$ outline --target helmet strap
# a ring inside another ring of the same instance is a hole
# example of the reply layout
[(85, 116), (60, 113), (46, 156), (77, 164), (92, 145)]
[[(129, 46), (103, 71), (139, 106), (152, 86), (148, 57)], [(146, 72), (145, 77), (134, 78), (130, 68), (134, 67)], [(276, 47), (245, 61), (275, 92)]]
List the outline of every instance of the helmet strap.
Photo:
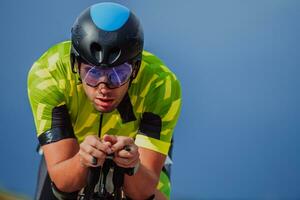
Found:
[(141, 62), (140, 60), (136, 60), (138, 61), (134, 61), (133, 66), (133, 72), (131, 76), (131, 79), (135, 79), (136, 78), (140, 68)]
[(75, 70), (75, 64), (76, 58), (74, 54), (72, 53), (70, 54), (70, 58), (71, 68), (73, 73), (77, 73)]
[[(71, 52), (70, 56), (71, 68), (73, 73), (76, 74), (78, 73), (78, 78), (79, 82), (83, 82), (82, 81), (80, 77), (80, 69), (81, 61), (80, 57), (76, 56), (75, 54)], [(75, 67), (78, 66), (78, 68)]]
[(135, 58), (132, 63), (133, 67), (133, 71), (131, 77), (130, 76), (129, 87), (130, 87), (132, 82), (137, 76), (140, 68), (141, 62), (141, 60), (139, 59), (136, 60)]
[(131, 76), (131, 81), (135, 79), (137, 76), (141, 65), (142, 57), (142, 53), (139, 54), (133, 58), (131, 62), (133, 67), (133, 72)]

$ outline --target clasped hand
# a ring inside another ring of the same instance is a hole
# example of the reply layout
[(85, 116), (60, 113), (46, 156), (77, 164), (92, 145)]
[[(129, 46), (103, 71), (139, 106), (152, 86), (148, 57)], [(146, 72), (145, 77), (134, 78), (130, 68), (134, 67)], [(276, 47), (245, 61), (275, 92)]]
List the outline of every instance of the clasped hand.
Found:
[(133, 139), (129, 137), (121, 136), (104, 135), (103, 139), (101, 139), (96, 136), (89, 135), (84, 140), (80, 145), (80, 148), (79, 152), (81, 165), (88, 167), (93, 167), (102, 166), (108, 154), (114, 154), (113, 160), (117, 165), (121, 167), (128, 168), (134, 167), (140, 162), (138, 148), (135, 144)]

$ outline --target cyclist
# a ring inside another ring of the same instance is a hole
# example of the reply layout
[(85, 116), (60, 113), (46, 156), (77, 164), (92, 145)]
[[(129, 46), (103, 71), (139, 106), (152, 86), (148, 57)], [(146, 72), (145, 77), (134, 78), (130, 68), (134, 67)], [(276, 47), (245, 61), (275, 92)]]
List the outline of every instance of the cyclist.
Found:
[(80, 190), (86, 186), (88, 174), (91, 167), (98, 167), (103, 165), (108, 155), (113, 155), (113, 160), (116, 165), (125, 168), (134, 168), (134, 175), (125, 175), (124, 179), (123, 190), (128, 199), (162, 199), (168, 199), (170, 195), (170, 184), (167, 170), (164, 170), (164, 164), (171, 146), (172, 134), (179, 115), (181, 103), (181, 95), (180, 84), (176, 77), (159, 58), (143, 49), (143, 32), (140, 22), (134, 13), (127, 8), (119, 4), (106, 2), (93, 5), (82, 12), (77, 18), (71, 30), (71, 41), (66, 41), (56, 44), (44, 53), (33, 65), (28, 75), (28, 94), (34, 118), (38, 138), (44, 157), (41, 164), (36, 199), (55, 199), (59, 196), (69, 196), (73, 200)]

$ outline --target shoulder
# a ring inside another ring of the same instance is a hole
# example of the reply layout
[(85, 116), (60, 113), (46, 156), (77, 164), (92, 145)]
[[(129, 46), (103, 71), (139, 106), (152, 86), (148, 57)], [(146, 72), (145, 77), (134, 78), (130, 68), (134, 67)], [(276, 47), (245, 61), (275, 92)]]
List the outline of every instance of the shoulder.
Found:
[(52, 57), (57, 57), (61, 58), (70, 53), (71, 46), (71, 42), (69, 41), (65, 41), (58, 43), (50, 47), (39, 59), (39, 60), (44, 59), (48, 59)]
[(63, 41), (52, 46), (41, 55), (34, 63), (30, 71), (36, 70), (39, 69), (47, 68), (53, 71), (58, 62), (61, 62), (66, 64), (69, 63), (70, 56), (71, 42), (69, 41)]
[(160, 58), (153, 54), (147, 51), (143, 51), (142, 61), (140, 69), (137, 78), (133, 81), (140, 87), (146, 89), (146, 88), (151, 89), (153, 89), (165, 84), (175, 84), (179, 85), (179, 82), (176, 76), (171, 70)]
[(151, 82), (155, 82), (164, 80), (169, 79), (172, 81), (178, 81), (176, 76), (164, 62), (157, 56), (147, 51), (143, 51), (142, 62), (140, 70), (138, 79), (141, 78), (139, 79), (147, 80)]
[(39, 59), (35, 61), (28, 73), (27, 84), (29, 92), (32, 91), (32, 93), (37, 93), (42, 91), (46, 91), (46, 89), (52, 89), (46, 93), (50, 93), (50, 91), (58, 93), (63, 91), (69, 88), (69, 80), (74, 79), (71, 68), (70, 63), (70, 51), (71, 45), (70, 41), (65, 41), (56, 44), (51, 47), (45, 52), (41, 55)]
[(162, 60), (159, 57), (148, 51), (144, 50), (142, 54), (142, 59), (145, 63), (152, 64), (150, 63), (155, 64), (153, 63), (160, 64), (164, 64)]
[(71, 69), (70, 68), (70, 54), (71, 42), (69, 41), (65, 41), (56, 44), (51, 47), (40, 56), (34, 63), (29, 71), (28, 76), (29, 83), (31, 79), (38, 79), (43, 80), (48, 79), (52, 77), (62, 78), (66, 76), (66, 74), (70, 73)]
[[(130, 94), (135, 97), (132, 99), (143, 99), (143, 102), (138, 104), (141, 106), (148, 107), (154, 112), (154, 108), (159, 110), (156, 111), (158, 113), (163, 111), (159, 109), (162, 106), (168, 106), (174, 102), (181, 98), (181, 90), (180, 83), (175, 74), (167, 67), (163, 61), (153, 54), (144, 50), (142, 63), (140, 69), (136, 78), (132, 83)], [(158, 104), (161, 106), (153, 106)]]

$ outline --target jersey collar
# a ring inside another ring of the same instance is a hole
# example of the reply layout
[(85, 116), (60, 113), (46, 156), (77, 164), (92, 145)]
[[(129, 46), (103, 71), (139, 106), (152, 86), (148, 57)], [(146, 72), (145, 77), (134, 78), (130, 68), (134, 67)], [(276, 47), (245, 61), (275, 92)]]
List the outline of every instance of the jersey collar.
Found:
[(126, 123), (128, 122), (135, 121), (136, 119), (136, 118), (133, 111), (133, 106), (132, 106), (128, 92), (127, 92), (124, 97), (120, 103), (117, 108), (118, 112), (119, 112), (122, 119), (122, 123)]

